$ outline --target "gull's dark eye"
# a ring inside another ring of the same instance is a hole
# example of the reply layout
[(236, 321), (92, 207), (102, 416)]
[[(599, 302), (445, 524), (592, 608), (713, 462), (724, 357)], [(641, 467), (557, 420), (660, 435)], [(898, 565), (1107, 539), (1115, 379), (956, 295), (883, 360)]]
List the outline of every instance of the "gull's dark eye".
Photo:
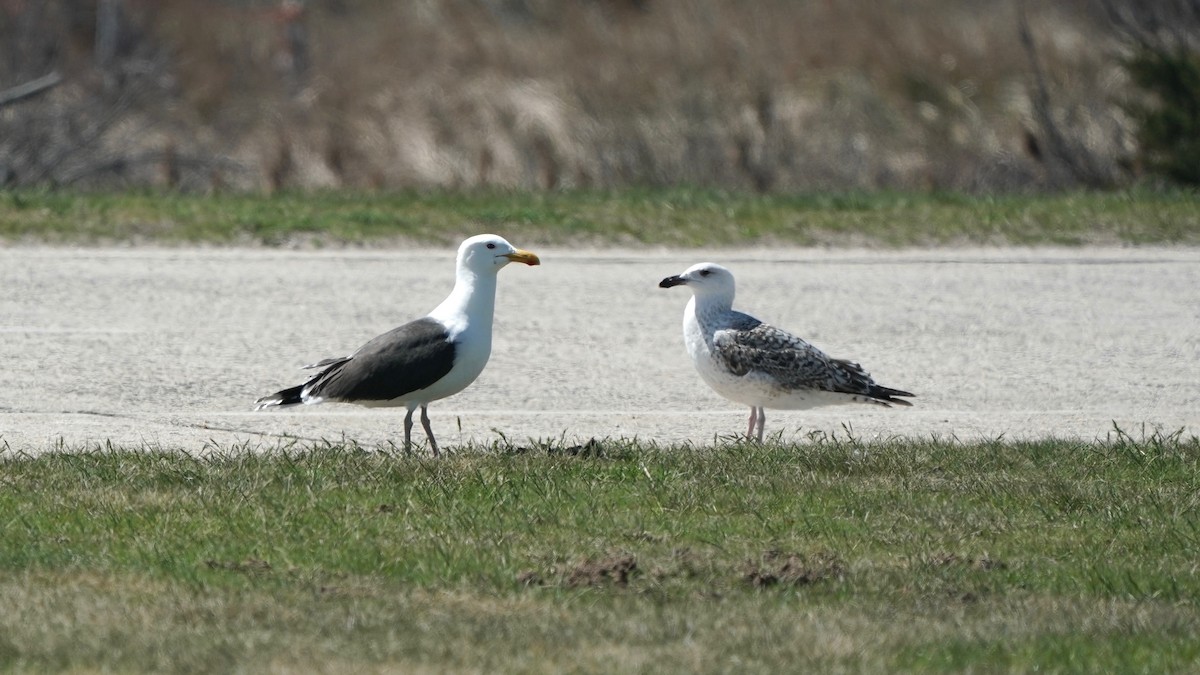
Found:
[(497, 246), (493, 243), (488, 243), (487, 246), (488, 249), (495, 249), (496, 247)]
[(701, 270), (699, 273), (701, 277), (706, 277), (710, 276), (712, 272), (709, 270)]

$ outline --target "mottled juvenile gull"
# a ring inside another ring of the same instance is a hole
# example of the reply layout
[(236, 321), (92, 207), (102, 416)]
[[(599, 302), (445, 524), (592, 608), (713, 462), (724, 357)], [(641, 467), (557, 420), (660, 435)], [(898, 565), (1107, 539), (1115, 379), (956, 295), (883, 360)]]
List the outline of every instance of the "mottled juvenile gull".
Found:
[(830, 357), (804, 340), (731, 308), (736, 291), (734, 277), (728, 269), (714, 263), (700, 263), (689, 268), (681, 274), (663, 279), (658, 286), (664, 288), (685, 285), (694, 293), (684, 310), (683, 333), (686, 347), (702, 379), (719, 394), (733, 401), (750, 406), (748, 437), (763, 441), (765, 408), (799, 410), (825, 405), (856, 402), (888, 406), (892, 404), (911, 406), (910, 402), (897, 397), (913, 397), (911, 393), (878, 385), (859, 364)]
[(349, 356), (326, 359), (303, 368), (323, 370), (304, 383), (258, 399), (256, 410), (326, 402), (346, 402), (371, 407), (406, 407), (405, 426), (405, 450), (411, 450), (412, 415), (419, 405), (421, 411), (421, 422), (435, 457), (439, 452), (427, 413), (428, 403), (461, 392), (479, 376), (490, 357), (497, 277), (498, 271), (512, 261), (538, 266), (540, 260), (535, 254), (514, 247), (502, 237), (484, 233), (467, 239), (458, 248), (455, 285), (449, 296), (429, 314), (376, 337)]

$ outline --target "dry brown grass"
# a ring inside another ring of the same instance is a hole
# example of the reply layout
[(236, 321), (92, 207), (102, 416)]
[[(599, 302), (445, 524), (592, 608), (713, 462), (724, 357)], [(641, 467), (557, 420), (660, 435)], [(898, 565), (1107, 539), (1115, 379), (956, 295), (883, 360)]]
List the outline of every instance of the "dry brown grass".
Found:
[[(169, 138), (181, 148), (232, 155), (246, 170), (220, 176), (221, 183), (256, 189), (341, 187), (364, 188), (501, 186), (521, 189), (685, 184), (759, 190), (887, 189), (1019, 190), (1060, 186), (1069, 180), (1043, 163), (1030, 108), (1030, 62), (1018, 38), (1016, 0), (846, 2), (593, 0), (589, 2), (436, 0), (406, 3), (313, 1), (296, 25), (307, 29), (309, 69), (299, 76), (286, 36), (287, 21), (276, 4), (180, 0), (170, 4), (133, 3), (149, 33), (172, 53), (176, 103), (157, 117), (177, 124)], [(1083, 0), (1030, 9), (1030, 20), (1051, 84), (1055, 117), (1106, 165), (1115, 166), (1129, 151), (1128, 124), (1116, 105), (1127, 84), (1116, 63), (1116, 44)], [(163, 145), (162, 136), (144, 134), (146, 122), (133, 142)]]

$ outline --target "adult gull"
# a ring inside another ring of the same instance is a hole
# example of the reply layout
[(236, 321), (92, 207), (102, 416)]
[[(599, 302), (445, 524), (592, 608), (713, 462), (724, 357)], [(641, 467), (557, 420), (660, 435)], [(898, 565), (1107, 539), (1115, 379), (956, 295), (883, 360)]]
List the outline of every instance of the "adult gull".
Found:
[(750, 407), (748, 437), (762, 442), (765, 422), (764, 408), (799, 410), (825, 405), (857, 402), (887, 406), (896, 405), (911, 406), (910, 402), (898, 397), (914, 397), (912, 393), (878, 385), (860, 365), (847, 360), (832, 358), (803, 339), (732, 308), (735, 292), (735, 279), (729, 269), (712, 263), (699, 263), (676, 275), (665, 278), (658, 284), (662, 288), (686, 286), (694, 293), (683, 313), (683, 332), (686, 348), (701, 378), (721, 396)]
[(429, 314), (375, 337), (350, 355), (327, 359), (303, 368), (321, 370), (304, 383), (258, 399), (256, 410), (326, 402), (345, 402), (371, 407), (407, 407), (404, 423), (406, 452), (411, 450), (412, 414), (420, 406), (421, 422), (434, 456), (440, 454), (426, 409), (431, 402), (459, 393), (477, 379), (490, 357), (498, 271), (513, 261), (537, 266), (541, 262), (535, 254), (516, 248), (499, 235), (482, 234), (464, 240), (457, 251), (455, 284), (449, 296)]

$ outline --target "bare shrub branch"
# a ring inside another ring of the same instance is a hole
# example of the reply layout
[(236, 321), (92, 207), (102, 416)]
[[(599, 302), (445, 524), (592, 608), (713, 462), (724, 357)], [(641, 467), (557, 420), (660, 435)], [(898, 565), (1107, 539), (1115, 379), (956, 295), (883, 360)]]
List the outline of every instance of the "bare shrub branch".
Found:
[(1110, 188), (1117, 182), (1113, 170), (1104, 167), (1078, 138), (1065, 132), (1055, 117), (1047, 78), (1028, 19), (1026, 2), (1021, 2), (1018, 11), (1018, 34), (1028, 59), (1033, 78), (1032, 104), (1035, 123), (1040, 130), (1044, 145), (1043, 154), (1060, 168), (1073, 180), (1091, 188)]
[(62, 82), (62, 75), (57, 72), (53, 72), (36, 79), (0, 92), (0, 107), (11, 105), (36, 96), (46, 92)]

